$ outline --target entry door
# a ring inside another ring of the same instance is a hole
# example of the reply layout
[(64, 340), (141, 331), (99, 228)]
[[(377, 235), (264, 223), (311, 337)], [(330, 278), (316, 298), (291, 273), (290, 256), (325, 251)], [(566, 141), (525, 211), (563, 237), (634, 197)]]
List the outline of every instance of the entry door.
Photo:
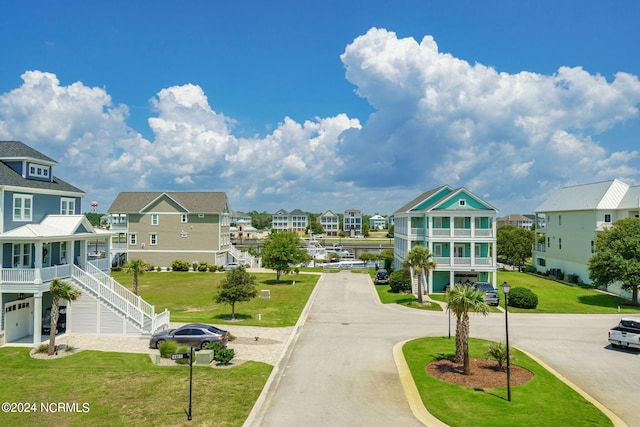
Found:
[(455, 255), (453, 255), (457, 258), (462, 258), (466, 255), (464, 255), (465, 246), (463, 245), (457, 245), (457, 243), (454, 247)]
[(43, 244), (42, 255), (43, 256), (42, 263), (42, 267), (48, 267), (52, 264), (50, 263), (51, 257), (51, 244), (49, 243), (45, 243)]

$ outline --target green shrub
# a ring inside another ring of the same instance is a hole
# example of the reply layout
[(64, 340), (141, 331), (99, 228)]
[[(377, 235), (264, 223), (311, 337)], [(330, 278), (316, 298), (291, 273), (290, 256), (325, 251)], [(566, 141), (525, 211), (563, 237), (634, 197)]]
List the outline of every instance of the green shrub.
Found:
[[(190, 353), (191, 351), (189, 347), (181, 346), (183, 347), (179, 347), (176, 351), (176, 353)], [(180, 359), (176, 360), (176, 363), (182, 365), (189, 364), (190, 360), (191, 359), (185, 358), (187, 359)]]
[(201, 272), (205, 272), (208, 270), (209, 266), (206, 262), (201, 262), (197, 267), (197, 271)]
[(403, 270), (398, 270), (391, 273), (389, 282), (390, 288), (392, 292), (397, 293), (411, 291), (411, 279), (410, 272), (407, 270), (401, 269)]
[(218, 266), (218, 271), (220, 272), (224, 272), (225, 270), (223, 265), (219, 265), (221, 266)]
[(511, 289), (508, 296), (508, 305), (514, 307), (528, 309), (535, 309), (538, 304), (538, 298), (536, 294), (529, 289), (521, 287), (516, 287)]
[(166, 340), (168, 341), (163, 341), (159, 346), (159, 351), (162, 358), (170, 358), (171, 354), (176, 352), (176, 351), (178, 347), (178, 343), (176, 341), (170, 340)]
[(579, 275), (575, 274), (569, 274), (568, 278), (570, 283), (577, 284), (581, 281), (580, 280)]
[(111, 271), (115, 272), (119, 272), (122, 271), (122, 267), (120, 266), (116, 266), (111, 268)]
[[(491, 342), (487, 347), (485, 353), (486, 356), (494, 359), (498, 362), (498, 370), (505, 371), (504, 364), (507, 359), (507, 351), (506, 346), (504, 342)], [(510, 360), (514, 360), (513, 354), (510, 354)]]
[(221, 365), (228, 365), (235, 355), (235, 350), (227, 348), (223, 348), (220, 341), (216, 341), (208, 344), (206, 348), (214, 351), (214, 361)]
[(181, 260), (174, 260), (171, 267), (172, 271), (189, 271), (189, 263), (185, 261)]
[(537, 273), (537, 271), (535, 267), (531, 265), (527, 265), (526, 267), (525, 265), (524, 272), (527, 273)]
[(161, 272), (162, 271), (162, 267), (158, 266), (156, 270), (157, 272)]

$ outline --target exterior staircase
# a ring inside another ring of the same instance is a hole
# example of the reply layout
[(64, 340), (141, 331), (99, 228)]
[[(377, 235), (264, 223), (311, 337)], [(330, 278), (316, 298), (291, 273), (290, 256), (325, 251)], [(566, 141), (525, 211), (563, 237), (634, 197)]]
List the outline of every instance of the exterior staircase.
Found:
[(229, 253), (238, 263), (242, 265), (246, 265), (252, 268), (257, 268), (261, 267), (261, 258), (250, 254), (250, 253), (245, 251), (241, 251), (232, 245), (230, 248)]
[[(150, 305), (139, 296), (128, 290), (99, 268), (88, 262), (85, 270), (74, 265), (71, 272), (71, 277), (82, 292), (91, 296), (113, 313), (125, 320), (133, 328), (142, 334), (151, 334), (159, 330), (168, 328), (171, 314), (167, 310), (156, 315), (154, 306)], [(87, 311), (92, 310), (87, 307)]]

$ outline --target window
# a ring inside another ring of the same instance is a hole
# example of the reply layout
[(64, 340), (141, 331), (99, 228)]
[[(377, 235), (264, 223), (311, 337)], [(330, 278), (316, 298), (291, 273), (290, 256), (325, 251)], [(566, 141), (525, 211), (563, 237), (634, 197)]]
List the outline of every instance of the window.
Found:
[(558, 240), (559, 245), (559, 249), (562, 249), (562, 240), (560, 237)]
[(434, 217), (433, 220), (433, 228), (443, 228), (443, 218), (441, 217)]
[(562, 224), (562, 217), (560, 214), (558, 217), (558, 225), (561, 226)]
[(135, 233), (131, 233), (129, 236), (129, 243), (132, 247), (133, 246), (137, 245), (137, 234)]
[(454, 217), (454, 228), (460, 228), (458, 229), (465, 228), (465, 218), (461, 217)]
[(591, 253), (594, 253), (595, 252), (595, 248), (594, 241), (591, 241)]
[(61, 205), (60, 214), (63, 215), (74, 215), (75, 213), (75, 199), (65, 198), (61, 198)]
[(604, 217), (604, 221), (605, 223), (609, 223), (613, 222), (611, 220), (611, 214), (605, 214)]
[(434, 256), (439, 257), (443, 256), (442, 255), (442, 245), (441, 243), (437, 243), (433, 245), (434, 252)]
[(157, 245), (157, 242), (158, 238), (156, 233), (151, 233), (150, 236), (150, 245)]
[(61, 242), (60, 245), (60, 259), (62, 264), (66, 264), (67, 244), (67, 242)]
[(158, 225), (159, 221), (158, 214), (151, 214), (151, 225), (154, 226)]
[(459, 206), (462, 207), (466, 206), (466, 200), (464, 199), (459, 199), (458, 202)]
[(186, 214), (181, 214), (181, 223), (187, 223), (188, 221), (188, 215)]
[(14, 195), (13, 204), (13, 221), (32, 221), (32, 195)]
[(29, 174), (30, 176), (39, 177), (48, 177), (49, 175), (49, 168), (46, 166), (39, 165), (35, 164), (29, 164)]
[(24, 267), (31, 268), (31, 244), (13, 244), (13, 267)]
[(479, 244), (475, 244), (474, 252), (476, 256), (480, 256), (481, 252), (481, 245)]

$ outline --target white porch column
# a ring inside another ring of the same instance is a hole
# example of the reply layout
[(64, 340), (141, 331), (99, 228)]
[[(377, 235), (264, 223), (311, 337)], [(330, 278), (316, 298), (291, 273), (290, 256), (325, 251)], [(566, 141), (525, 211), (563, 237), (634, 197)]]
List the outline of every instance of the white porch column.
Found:
[(42, 293), (38, 292), (39, 293), (34, 293), (34, 304), (32, 314), (34, 320), (33, 333), (33, 346), (35, 347), (39, 346), (42, 340), (41, 332), (42, 328)]
[(43, 255), (43, 242), (39, 241), (35, 243), (35, 250), (34, 271), (35, 275), (34, 282), (36, 284), (42, 284), (41, 271), (42, 267)]
[(73, 265), (75, 264), (75, 256), (76, 258), (75, 251), (75, 242), (71, 240), (72, 241), (67, 241), (67, 263)]
[(428, 279), (428, 294), (432, 294), (433, 292), (433, 270), (431, 269), (429, 270)]

